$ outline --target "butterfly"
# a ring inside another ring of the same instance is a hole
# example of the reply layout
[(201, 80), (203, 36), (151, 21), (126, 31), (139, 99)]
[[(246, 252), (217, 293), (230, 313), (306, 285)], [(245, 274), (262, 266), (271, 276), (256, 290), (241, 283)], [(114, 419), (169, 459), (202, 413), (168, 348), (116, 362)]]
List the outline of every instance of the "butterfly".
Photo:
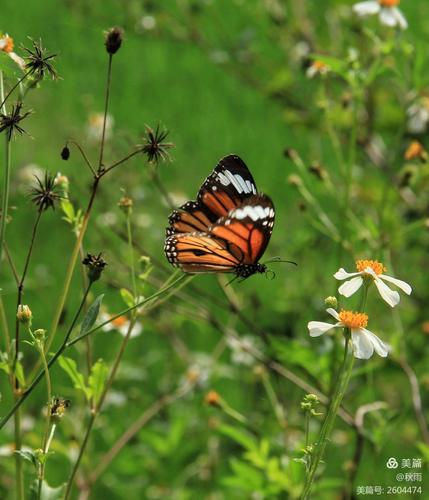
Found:
[(166, 230), (166, 237), (164, 249), (167, 258), (170, 263), (188, 273), (234, 273), (236, 277), (244, 279), (256, 273), (265, 273), (267, 269), (266, 265), (259, 262), (269, 242), (274, 224), (275, 212), (273, 203), (267, 195), (258, 193), (253, 177), (244, 162), (237, 155), (230, 155), (223, 158), (204, 182), (198, 193), (196, 201), (189, 201), (178, 209), (173, 211), (169, 218), (169, 226)]

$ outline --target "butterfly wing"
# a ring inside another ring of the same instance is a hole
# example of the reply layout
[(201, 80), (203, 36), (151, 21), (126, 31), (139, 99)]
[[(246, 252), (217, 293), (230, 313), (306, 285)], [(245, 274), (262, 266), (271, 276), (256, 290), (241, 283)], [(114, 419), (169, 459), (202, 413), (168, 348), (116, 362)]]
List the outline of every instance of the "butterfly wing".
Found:
[(239, 207), (230, 211), (227, 216), (220, 219), (219, 221), (209, 228), (209, 233), (214, 236), (227, 242), (240, 250), (243, 254), (243, 258), (240, 264), (256, 264), (262, 256), (268, 244), (272, 233), (275, 217), (275, 212), (272, 200), (267, 195), (259, 194), (250, 197)]
[(234, 272), (238, 275), (245, 276), (240, 269), (251, 266), (252, 271), (247, 270), (246, 276), (256, 272), (257, 263), (267, 247), (273, 228), (275, 214), (273, 203), (267, 195), (259, 194), (250, 197), (243, 205), (230, 211), (227, 216), (223, 217), (209, 227), (207, 232), (198, 232), (175, 234), (167, 237), (165, 245), (165, 253), (170, 263), (188, 273)]
[(195, 231), (205, 231), (220, 218), (226, 216), (230, 211), (239, 206), (248, 198), (256, 193), (256, 186), (252, 175), (243, 161), (237, 155), (228, 155), (221, 160), (204, 182), (198, 193), (196, 201), (189, 202), (173, 212), (168, 219), (170, 225), (167, 229), (167, 236), (174, 234)]
[(175, 234), (167, 237), (164, 249), (168, 260), (173, 266), (181, 268), (185, 272), (192, 273), (233, 272), (243, 257), (241, 250), (228, 243), (227, 241), (213, 237), (207, 233), (196, 232), (190, 233)]

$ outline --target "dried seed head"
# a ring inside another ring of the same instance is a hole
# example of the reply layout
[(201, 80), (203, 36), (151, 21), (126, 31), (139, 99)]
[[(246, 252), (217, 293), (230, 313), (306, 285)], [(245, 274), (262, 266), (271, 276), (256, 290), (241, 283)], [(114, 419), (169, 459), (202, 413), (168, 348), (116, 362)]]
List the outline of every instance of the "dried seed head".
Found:
[(57, 420), (61, 419), (64, 415), (66, 410), (70, 405), (70, 400), (56, 397), (51, 400), (52, 401), (50, 405), (50, 415), (53, 420)]
[(38, 80), (42, 80), (47, 75), (51, 76), (52, 80), (57, 78), (57, 73), (52, 61), (56, 56), (56, 54), (47, 54), (46, 49), (42, 47), (41, 40), (37, 41), (32, 40), (32, 48), (23, 47), (27, 54), (25, 58), (25, 64), (24, 69), (32, 76)]
[(105, 46), (108, 53), (113, 55), (118, 51), (121, 46), (123, 38), (123, 33), (122, 29), (118, 27), (115, 27), (105, 32)]
[(145, 143), (141, 146), (141, 151), (146, 155), (148, 162), (153, 163), (158, 163), (161, 161), (165, 161), (170, 159), (170, 157), (167, 150), (175, 146), (173, 143), (162, 142), (167, 138), (169, 132), (165, 129), (161, 130), (159, 123), (154, 131), (151, 127), (145, 125), (146, 134), (144, 138)]
[(6, 131), (7, 137), (9, 141), (10, 141), (14, 134), (17, 133), (21, 134), (26, 132), (19, 124), (22, 120), (26, 118), (31, 112), (28, 112), (21, 114), (22, 103), (19, 103), (12, 107), (12, 110), (10, 114), (0, 114), (0, 132)]
[(36, 176), (35, 176), (37, 183), (36, 187), (33, 188), (30, 193), (31, 199), (36, 206), (38, 207), (39, 211), (44, 211), (51, 207), (54, 209), (57, 201), (61, 199), (55, 179), (49, 172), (45, 172), (45, 176), (43, 180)]
[(101, 257), (101, 253), (96, 256), (92, 254), (88, 253), (86, 257), (83, 259), (82, 264), (87, 267), (87, 274), (90, 281), (91, 282), (97, 281), (100, 277), (102, 272), (107, 264), (105, 260)]

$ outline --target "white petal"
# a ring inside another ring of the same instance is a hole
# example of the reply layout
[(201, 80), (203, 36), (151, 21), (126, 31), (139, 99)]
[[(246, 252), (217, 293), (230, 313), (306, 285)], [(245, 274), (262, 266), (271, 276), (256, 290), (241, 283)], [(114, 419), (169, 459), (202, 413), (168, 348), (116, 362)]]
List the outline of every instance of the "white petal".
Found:
[(382, 298), (392, 307), (394, 307), (399, 303), (400, 299), (398, 292), (391, 290), (381, 279), (377, 277), (374, 281), (377, 288)]
[(402, 13), (398, 8), (394, 7), (392, 10), (396, 18), (397, 22), (397, 23), (401, 29), (407, 29), (408, 25), (408, 23), (405, 17)]
[(351, 334), (354, 351), (354, 356), (359, 359), (369, 359), (372, 355), (374, 351), (374, 347), (372, 342), (370, 338), (363, 331), (363, 329), (352, 329)]
[(326, 312), (332, 316), (338, 321), (339, 321), (339, 316), (338, 312), (334, 309), (333, 308), (330, 308), (326, 309)]
[(327, 331), (337, 326), (329, 323), (316, 321), (310, 321), (307, 326), (308, 326), (310, 336), (315, 337), (317, 337), (323, 334)]
[(378, 355), (382, 357), (386, 357), (388, 354), (390, 350), (390, 346), (382, 341), (372, 332), (364, 328), (363, 328), (361, 329), (360, 330), (361, 334), (366, 336), (371, 342), (374, 348)]
[(379, 278), (385, 281), (393, 283), (393, 284), (399, 288), (408, 295), (410, 295), (412, 291), (412, 290), (411, 286), (407, 283), (401, 280), (382, 274), (378, 276), (380, 277)]
[(350, 273), (346, 272), (343, 268), (341, 268), (333, 275), (335, 279), (340, 280), (344, 280), (361, 274), (363, 274), (358, 272)]
[(382, 8), (380, 12), (379, 16), (381, 23), (387, 26), (392, 27), (396, 26), (398, 23), (397, 19), (395, 16), (392, 8)]
[(425, 132), (427, 125), (427, 121), (423, 119), (422, 118), (420, 114), (415, 114), (409, 118), (407, 125), (407, 130), (411, 133), (419, 134)]
[(374, 0), (369, 0), (371, 1), (366, 1), (360, 2), (354, 5), (353, 9), (355, 13), (361, 16), (376, 14), (381, 11), (380, 10), (380, 6), (378, 2)]
[(306, 73), (307, 78), (312, 78), (316, 76), (317, 72), (317, 70), (315, 66), (311, 65), (307, 68)]
[(350, 280), (345, 282), (339, 287), (338, 292), (342, 295), (346, 297), (349, 297), (355, 293), (361, 286), (363, 282), (363, 278), (360, 276), (356, 276)]

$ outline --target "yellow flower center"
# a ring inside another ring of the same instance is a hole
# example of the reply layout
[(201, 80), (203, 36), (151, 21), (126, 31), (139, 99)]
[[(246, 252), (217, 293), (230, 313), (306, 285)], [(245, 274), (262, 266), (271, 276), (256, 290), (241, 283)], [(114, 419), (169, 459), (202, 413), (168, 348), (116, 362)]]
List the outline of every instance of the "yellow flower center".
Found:
[(127, 317), (125, 316), (120, 316), (116, 318), (111, 322), (116, 328), (121, 327), (127, 323), (128, 321)]
[(357, 261), (356, 262), (356, 267), (358, 272), (364, 272), (367, 267), (371, 268), (378, 276), (387, 270), (385, 266), (381, 263), (375, 260), (359, 260)]
[(323, 72), (327, 70), (328, 69), (328, 65), (325, 63), (319, 60), (316, 60), (312, 62), (312, 67), (319, 72)]
[(0, 38), (0, 50), (5, 51), (3, 52), (9, 53), (13, 51), (14, 45), (13, 39), (7, 35), (4, 35), (4, 36)]
[(411, 160), (416, 158), (420, 158), (424, 156), (424, 148), (422, 144), (418, 141), (414, 140), (410, 144), (405, 152), (404, 156), (405, 160)]
[(368, 316), (364, 313), (359, 313), (345, 310), (341, 310), (339, 314), (340, 321), (347, 327), (351, 329), (362, 328), (366, 328), (368, 321)]
[(387, 7), (390, 8), (395, 7), (400, 4), (400, 0), (378, 0), (379, 4), (383, 7)]

